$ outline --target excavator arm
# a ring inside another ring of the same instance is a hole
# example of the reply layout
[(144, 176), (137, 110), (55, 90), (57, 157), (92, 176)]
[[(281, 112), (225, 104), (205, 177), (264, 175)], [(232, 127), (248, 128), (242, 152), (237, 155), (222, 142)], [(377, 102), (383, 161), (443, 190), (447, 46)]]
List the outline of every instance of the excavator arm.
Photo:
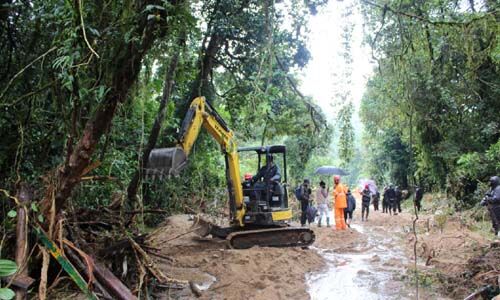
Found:
[(206, 101), (204, 97), (198, 97), (193, 100), (181, 126), (179, 142), (175, 147), (155, 149), (150, 153), (146, 170), (146, 174), (150, 176), (177, 176), (187, 164), (187, 159), (200, 132), (202, 127), (206, 129), (211, 136), (219, 143), (225, 156), (226, 166), (226, 177), (230, 201), (230, 207), (232, 223), (236, 225), (243, 226), (243, 218), (245, 214), (245, 205), (243, 199), (243, 194), (240, 176), (239, 158), (233, 132), (228, 127), (226, 123), (213, 107)]

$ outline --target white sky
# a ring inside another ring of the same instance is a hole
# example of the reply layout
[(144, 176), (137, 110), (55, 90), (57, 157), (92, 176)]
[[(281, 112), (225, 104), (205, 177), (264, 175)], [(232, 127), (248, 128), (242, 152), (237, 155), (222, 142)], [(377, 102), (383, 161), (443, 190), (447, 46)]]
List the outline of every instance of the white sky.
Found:
[[(310, 30), (308, 47), (311, 53), (312, 57), (304, 71), (301, 80), (301, 91), (305, 94), (313, 97), (314, 101), (322, 108), (326, 115), (329, 122), (334, 122), (333, 118), (334, 110), (331, 105), (334, 92), (333, 73), (344, 65), (343, 58), (338, 54), (342, 51), (341, 38), (342, 28), (341, 13), (346, 5), (354, 0), (346, 0), (344, 1), (329, 1), (326, 7), (321, 10), (317, 15), (311, 17), (309, 25)], [(350, 17), (354, 27), (351, 42), (353, 64), (352, 69), (352, 83), (351, 92), (356, 111), (353, 117), (353, 121), (356, 128), (359, 123), (358, 111), (362, 96), (365, 90), (366, 82), (371, 74), (374, 65), (371, 61), (371, 53), (368, 45), (362, 45), (363, 37), (363, 18), (360, 12), (354, 7), (353, 13)]]

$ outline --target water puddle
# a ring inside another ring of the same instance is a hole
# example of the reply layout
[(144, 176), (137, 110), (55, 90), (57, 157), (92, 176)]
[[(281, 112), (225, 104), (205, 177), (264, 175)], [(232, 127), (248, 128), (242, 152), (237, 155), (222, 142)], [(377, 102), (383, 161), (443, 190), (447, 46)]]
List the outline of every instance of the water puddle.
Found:
[(199, 282), (196, 283), (197, 286), (201, 291), (208, 290), (212, 284), (216, 282), (216, 277), (208, 273), (204, 273), (204, 277), (203, 281)]
[(353, 223), (350, 227), (367, 236), (367, 242), (346, 251), (339, 252), (316, 248), (327, 261), (327, 271), (311, 274), (306, 277), (309, 287), (309, 292), (313, 300), (340, 299), (414, 299), (414, 289), (398, 279), (398, 274), (403, 274), (407, 260), (403, 251), (390, 236), (390, 234), (384, 235), (384, 228), (374, 227), (367, 228)]

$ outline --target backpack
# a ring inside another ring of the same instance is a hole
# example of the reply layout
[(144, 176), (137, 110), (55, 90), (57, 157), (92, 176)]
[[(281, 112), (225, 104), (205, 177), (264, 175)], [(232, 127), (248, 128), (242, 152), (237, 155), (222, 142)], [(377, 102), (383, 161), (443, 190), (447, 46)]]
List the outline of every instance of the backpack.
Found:
[(294, 193), (297, 200), (299, 201), (303, 200), (304, 196), (303, 194), (303, 190), (301, 186), (299, 186), (295, 188)]
[(315, 218), (317, 214), (317, 208), (311, 205), (307, 207), (306, 213), (307, 219), (309, 223), (313, 223)]

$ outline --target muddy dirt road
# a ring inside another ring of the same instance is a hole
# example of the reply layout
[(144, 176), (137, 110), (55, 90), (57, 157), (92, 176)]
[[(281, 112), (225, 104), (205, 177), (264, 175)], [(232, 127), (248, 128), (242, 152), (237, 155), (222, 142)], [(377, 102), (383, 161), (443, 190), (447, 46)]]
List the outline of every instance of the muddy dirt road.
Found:
[[(410, 232), (412, 215), (404, 212), (396, 216), (371, 211), (368, 221), (362, 223), (357, 209), (351, 229), (340, 231), (325, 227), (318, 228), (316, 224), (310, 225), (316, 234), (316, 241), (310, 249), (292, 248), (255, 248), (244, 250), (230, 250), (225, 242), (211, 239), (200, 239), (192, 233), (184, 234), (190, 230), (191, 223), (187, 215), (174, 216), (168, 219), (165, 225), (150, 235), (149, 242), (151, 246), (162, 249), (162, 256), (171, 258), (165, 259), (158, 258), (163, 271), (170, 276), (178, 279), (189, 280), (202, 293), (197, 299), (379, 299), (415, 299), (416, 290), (411, 277), (413, 273), (406, 271), (413, 265), (412, 236)], [(159, 299), (192, 299), (196, 298), (190, 289), (177, 290), (169, 289), (157, 293), (155, 297)], [(431, 243), (427, 235), (423, 232), (419, 241), (418, 267), (423, 270), (427, 270), (433, 266), (426, 266), (425, 253), (420, 253), (422, 240)], [(447, 250), (442, 252), (443, 261), (439, 261), (439, 256), (432, 259), (437, 263), (456, 263), (454, 272), (465, 266), (464, 256), (454, 262), (446, 256)], [(449, 299), (422, 286), (419, 291), (420, 299)], [(462, 234), (479, 245), (486, 245), (488, 241), (461, 230)], [(429, 225), (428, 217), (422, 216), (419, 225), (421, 229)], [(441, 232), (450, 236), (458, 232), (451, 225), (452, 232)], [(462, 243), (460, 253), (467, 252), (468, 248)], [(452, 251), (448, 251), (453, 256), (458, 256)]]
[[(339, 299), (416, 299), (416, 288), (407, 277), (407, 267), (413, 263), (407, 255), (404, 245), (405, 229), (412, 216), (405, 213), (393, 216), (372, 211), (367, 222), (361, 222), (360, 215), (355, 214), (354, 221), (350, 229), (344, 232), (330, 232), (331, 228), (319, 228), (315, 230), (320, 238), (313, 248), (321, 254), (326, 260), (326, 268), (306, 275), (309, 293), (312, 299), (316, 300)], [(422, 287), (419, 292), (423, 299), (447, 299)]]

